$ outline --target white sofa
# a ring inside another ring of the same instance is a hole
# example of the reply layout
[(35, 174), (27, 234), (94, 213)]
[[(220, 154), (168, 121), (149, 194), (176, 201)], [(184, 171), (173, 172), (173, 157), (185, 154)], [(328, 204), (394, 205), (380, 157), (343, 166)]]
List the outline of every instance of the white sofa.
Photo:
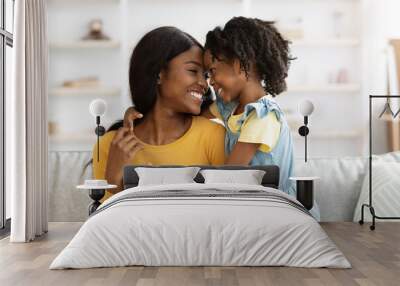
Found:
[[(320, 180), (316, 181), (315, 186), (315, 198), (320, 208), (321, 214), (321, 221), (353, 221), (353, 216), (367, 168), (367, 159), (360, 157), (346, 157), (342, 158), (311, 158), (306, 164), (300, 160), (296, 160), (296, 175), (307, 176), (319, 176)], [(84, 221), (87, 217), (87, 207), (91, 200), (85, 190), (78, 190), (74, 187), (92, 176), (91, 166), (84, 168), (91, 158), (91, 152), (67, 151), (51, 151), (49, 154), (49, 221)], [(400, 155), (393, 153), (383, 155), (386, 160), (400, 162)]]

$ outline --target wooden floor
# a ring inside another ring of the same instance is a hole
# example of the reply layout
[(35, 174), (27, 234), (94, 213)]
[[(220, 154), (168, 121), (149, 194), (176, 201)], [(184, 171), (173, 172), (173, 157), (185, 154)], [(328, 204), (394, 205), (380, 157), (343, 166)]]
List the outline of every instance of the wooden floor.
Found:
[(70, 286), (81, 285), (138, 285), (142, 286), (159, 285), (175, 286), (182, 285), (225, 285), (229, 286), (240, 285), (345, 285), (400, 285), (400, 223), (390, 222), (378, 222), (376, 230), (370, 231), (367, 224), (362, 226), (352, 223), (327, 223), (321, 224), (332, 239), (344, 253), (354, 267), (348, 270), (334, 269), (312, 269), (281, 267), (131, 267), (76, 270), (48, 270), (49, 264), (79, 229), (82, 223), (50, 223), (49, 233), (43, 237), (31, 243), (25, 244), (10, 244), (8, 237), (0, 241), (0, 286), (35, 285), (53, 285), (57, 286), (66, 285)]

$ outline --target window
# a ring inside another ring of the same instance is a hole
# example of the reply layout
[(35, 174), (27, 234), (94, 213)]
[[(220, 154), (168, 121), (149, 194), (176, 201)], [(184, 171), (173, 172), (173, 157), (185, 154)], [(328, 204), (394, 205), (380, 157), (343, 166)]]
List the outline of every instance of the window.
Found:
[(9, 201), (9, 194), (6, 193), (5, 184), (5, 111), (6, 97), (11, 91), (11, 81), (12, 61), (13, 33), (14, 9), (14, 0), (0, 0), (0, 80), (0, 235), (9, 231), (10, 214), (9, 205), (5, 202)]

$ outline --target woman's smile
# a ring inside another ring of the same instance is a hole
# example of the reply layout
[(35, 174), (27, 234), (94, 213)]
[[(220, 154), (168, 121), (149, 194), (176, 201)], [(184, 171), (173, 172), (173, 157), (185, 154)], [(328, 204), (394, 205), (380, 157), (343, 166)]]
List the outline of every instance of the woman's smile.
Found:
[(193, 97), (194, 99), (200, 103), (202, 103), (203, 99), (203, 93), (198, 91), (192, 90), (190, 91), (189, 92), (189, 96)]

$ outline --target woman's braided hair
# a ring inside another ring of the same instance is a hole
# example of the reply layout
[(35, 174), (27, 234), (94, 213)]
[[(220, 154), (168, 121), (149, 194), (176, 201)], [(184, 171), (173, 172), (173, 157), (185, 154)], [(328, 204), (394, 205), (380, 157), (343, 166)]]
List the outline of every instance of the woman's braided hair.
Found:
[(214, 30), (207, 32), (205, 49), (210, 51), (213, 57), (219, 60), (226, 60), (230, 61), (236, 59), (240, 60), (240, 67), (248, 76), (251, 64), (253, 64), (259, 77), (264, 83), (263, 85), (266, 92), (274, 97), (287, 89), (285, 80), (288, 75), (288, 71), (292, 58), (289, 51), (289, 41), (285, 40), (275, 27), (274, 22), (261, 20), (255, 18), (235, 17), (226, 23), (223, 29), (217, 26)]

